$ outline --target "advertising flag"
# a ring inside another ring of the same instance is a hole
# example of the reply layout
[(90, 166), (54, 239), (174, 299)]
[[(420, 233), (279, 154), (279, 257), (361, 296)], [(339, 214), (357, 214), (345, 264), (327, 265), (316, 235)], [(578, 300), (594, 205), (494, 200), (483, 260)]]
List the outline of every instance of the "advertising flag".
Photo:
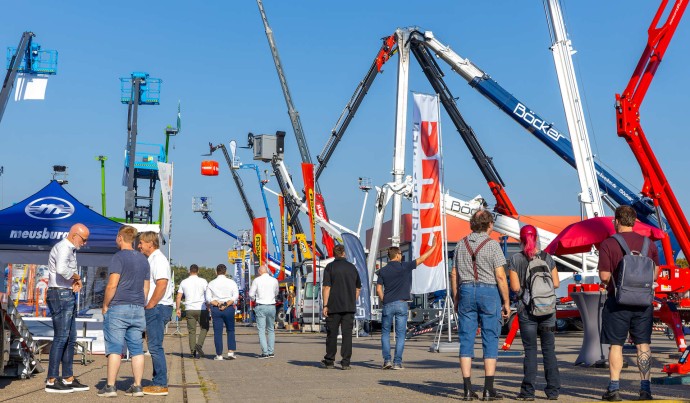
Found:
[(280, 216), (280, 273), (278, 277), (278, 281), (283, 281), (285, 277), (284, 266), (285, 268), (285, 210), (284, 199), (282, 195), (278, 196)]
[[(432, 237), (438, 237), (438, 242), (443, 243), (444, 236), (443, 225), (444, 220), (441, 200), (442, 196), (442, 164), (440, 142), (440, 126), (438, 97), (434, 95), (421, 94), (415, 93), (413, 97), (414, 104), (413, 117), (413, 158), (414, 162), (413, 177), (412, 232), (412, 254), (414, 258), (423, 254), (431, 247)], [(446, 289), (447, 270), (443, 252), (446, 247), (441, 247), (413, 272), (412, 294), (421, 294)]]
[[(329, 221), (323, 197), (320, 193), (316, 193), (315, 205), (316, 213), (320, 218), (327, 222)], [(335, 244), (333, 239), (329, 233), (323, 228), (321, 228), (322, 234), (322, 242), (326, 250), (327, 256), (332, 257), (333, 255), (333, 248)]]
[(313, 284), (316, 284), (316, 253), (315, 247), (316, 243), (315, 230), (315, 216), (316, 212), (315, 207), (316, 203), (314, 185), (314, 168), (313, 164), (307, 163), (301, 163), (303, 177), (309, 212), (310, 224), (312, 240), (312, 255), (314, 271), (313, 272)]
[(255, 218), (253, 221), (253, 252), (257, 257), (259, 266), (264, 264), (268, 264), (267, 255), (268, 253), (266, 235), (266, 217), (259, 218)]
[(172, 218), (171, 214), (172, 208), (173, 180), (173, 163), (166, 163), (158, 162), (158, 174), (161, 185), (161, 189), (163, 201), (163, 213), (161, 233), (168, 239), (170, 239), (171, 232)]
[(371, 320), (371, 312), (370, 285), (368, 279), (368, 273), (366, 263), (365, 251), (360, 241), (355, 235), (348, 233), (343, 233), (342, 237), (345, 250), (346, 259), (356, 266), (362, 286), (356, 305), (355, 319)]

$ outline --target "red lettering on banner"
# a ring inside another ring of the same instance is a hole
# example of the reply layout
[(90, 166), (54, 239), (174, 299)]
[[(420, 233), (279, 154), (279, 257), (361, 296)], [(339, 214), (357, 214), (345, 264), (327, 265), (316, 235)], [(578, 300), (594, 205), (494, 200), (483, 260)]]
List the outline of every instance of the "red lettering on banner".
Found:
[(422, 149), (424, 153), (427, 157), (431, 157), (437, 155), (439, 150), (438, 122), (421, 121), (421, 143)]
[[(420, 224), (422, 232), (420, 255), (424, 254), (430, 247), (430, 235), (432, 234), (424, 229), (441, 228), (440, 199), (440, 177), (439, 160), (435, 158), (422, 160), (422, 182), (420, 198)], [(441, 262), (442, 256), (442, 248), (438, 248), (423, 264), (429, 267), (435, 267)], [(441, 239), (441, 231), (437, 231), (433, 234)]]

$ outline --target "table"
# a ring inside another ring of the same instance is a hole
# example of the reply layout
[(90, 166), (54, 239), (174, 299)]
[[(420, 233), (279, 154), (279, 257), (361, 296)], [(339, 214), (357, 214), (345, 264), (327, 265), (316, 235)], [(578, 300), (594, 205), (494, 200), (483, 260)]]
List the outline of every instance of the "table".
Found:
[[(90, 357), (92, 349), (91, 346), (96, 337), (91, 336), (87, 336), (88, 323), (96, 323), (101, 321), (99, 319), (91, 317), (75, 317), (75, 322), (82, 324), (82, 335), (77, 337), (76, 344), (77, 350), (78, 348), (77, 354), (81, 355), (81, 362), (84, 366), (93, 361), (87, 359), (87, 353)], [(39, 362), (41, 359), (41, 353), (42, 349), (52, 342), (53, 338), (52, 318), (48, 317), (22, 317), (24, 322), (37, 322), (49, 329), (51, 334), (49, 334), (34, 336), (32, 331), (32, 337), (35, 341), (44, 343), (37, 343), (37, 347), (39, 352)], [(45, 333), (48, 333), (47, 328)]]
[(576, 360), (575, 365), (581, 365), (590, 366), (601, 363), (606, 361), (606, 355), (609, 348), (608, 344), (602, 345), (600, 340), (601, 320), (601, 312), (607, 297), (606, 293), (588, 291), (590, 292), (574, 292), (570, 293), (580, 313), (584, 329), (584, 335), (580, 353)]

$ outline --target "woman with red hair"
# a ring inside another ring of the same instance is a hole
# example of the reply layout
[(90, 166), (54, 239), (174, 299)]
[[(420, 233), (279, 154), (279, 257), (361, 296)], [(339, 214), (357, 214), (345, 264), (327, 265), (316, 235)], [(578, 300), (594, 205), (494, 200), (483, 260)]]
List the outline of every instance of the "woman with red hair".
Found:
[(560, 385), (560, 376), (555, 351), (556, 312), (540, 316), (534, 316), (530, 309), (531, 300), (528, 268), (533, 273), (541, 269), (542, 273), (550, 273), (554, 289), (559, 286), (558, 272), (553, 258), (548, 254), (540, 250), (537, 229), (531, 225), (525, 225), (520, 232), (520, 240), (522, 251), (513, 255), (508, 263), (511, 290), (517, 294), (519, 298), (517, 310), (520, 327), (520, 333), (525, 353), (523, 364), (524, 377), (516, 400), (531, 401), (535, 400), (535, 390), (534, 385), (537, 373), (537, 336), (539, 336), (542, 350), (544, 371), (547, 384), (545, 389), (546, 397), (550, 400), (558, 400)]

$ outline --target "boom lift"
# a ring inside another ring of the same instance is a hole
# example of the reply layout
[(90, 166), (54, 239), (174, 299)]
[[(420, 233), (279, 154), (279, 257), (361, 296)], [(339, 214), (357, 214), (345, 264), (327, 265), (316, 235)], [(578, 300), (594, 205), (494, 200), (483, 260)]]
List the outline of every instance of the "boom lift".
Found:
[[(159, 105), (160, 99), (160, 87), (162, 80), (149, 77), (149, 73), (139, 72), (133, 72), (130, 77), (120, 79), (121, 83), (121, 103), (128, 105), (128, 136), (125, 163), (126, 183), (127, 189), (125, 193), (125, 214), (127, 223), (153, 223), (153, 201), (156, 183), (158, 179), (158, 161), (164, 162), (166, 158), (162, 145), (142, 143), (140, 144), (157, 149), (150, 153), (136, 153), (138, 129), (137, 125), (139, 105)], [(148, 193), (139, 194), (139, 180), (148, 181)]]
[[(639, 164), (644, 180), (642, 194), (652, 199), (655, 209), (662, 211), (678, 241), (685, 256), (690, 256), (690, 226), (659, 163), (648, 142), (641, 125), (639, 110), (647, 91), (688, 4), (688, 0), (675, 0), (664, 22), (660, 25), (660, 21), (668, 7), (668, 0), (662, 0), (648, 30), (648, 39), (644, 50), (628, 84), (622, 94), (616, 94), (616, 112), (617, 134), (626, 140)], [(657, 297), (671, 294), (670, 298), (674, 299), (690, 290), (690, 270), (686, 268), (678, 268), (674, 263), (674, 256), (670, 243), (662, 240), (666, 262), (658, 280)], [(675, 373), (685, 374), (690, 373), (690, 364), (687, 360), (688, 352), (685, 347), (683, 330), (677, 313), (669, 302), (661, 299), (662, 310), (666, 308), (664, 321), (670, 323), (670, 317), (676, 320), (671, 329), (677, 342), (684, 341), (679, 347), (681, 351), (686, 350), (677, 363), (664, 365), (663, 371), (668, 374)]]
[[(531, 133), (572, 166), (576, 166), (573, 151), (572, 144), (561, 131), (512, 95), (470, 61), (461, 57), (451, 49), (437, 40), (431, 31), (421, 31), (416, 28), (408, 28), (412, 33), (411, 42), (420, 41), (435, 54), (447, 63), (475, 89), (506, 113), (519, 124)], [(627, 204), (635, 208), (639, 219), (643, 222), (658, 227), (662, 227), (657, 220), (655, 207), (647, 197), (640, 197), (599, 164), (594, 162), (596, 172), (603, 199), (612, 208), (620, 204)], [(668, 233), (675, 256), (681, 249), (674, 234)]]
[[(254, 164), (241, 164), (238, 159), (231, 158), (223, 142), (215, 146), (209, 142), (210, 151), (208, 155), (210, 155), (219, 148), (222, 151), (232, 175), (235, 183), (248, 215), (250, 222), (254, 222), (255, 216), (244, 191), (243, 183), (236, 170), (245, 167), (244, 169), (254, 169), (259, 180), (259, 184), (271, 232), (273, 242), (275, 249), (275, 256), (269, 255), (269, 265), (274, 271), (274, 277), (278, 277), (280, 273), (280, 246), (277, 237), (264, 190), (265, 183), (261, 178), (259, 171), (258, 166)], [(234, 156), (235, 141), (231, 141), (231, 150)], [(221, 229), (216, 225), (214, 225), (215, 221), (209, 220), (209, 223), (216, 228)], [(207, 215), (202, 218), (208, 219), (211, 217)], [(227, 231), (220, 230), (231, 236)], [(290, 271), (288, 267), (285, 268)]]
[(54, 50), (41, 50), (41, 46), (33, 42), (34, 32), (27, 31), (23, 33), (17, 48), (8, 48), (8, 69), (0, 93), (0, 122), (1, 122), (18, 74), (19, 73), (46, 75), (55, 75), (57, 72), (57, 59), (58, 53)]
[(560, 6), (559, 0), (544, 0), (546, 13), (552, 41), (551, 49), (556, 69), (572, 146), (576, 169), (581, 189), (579, 196), (586, 218), (591, 218), (605, 215), (600, 190), (597, 184), (596, 175), (582, 104), (572, 59), (573, 50), (571, 42), (568, 38)]
[[(273, 32), (269, 25), (261, 0), (257, 0), (257, 4), (261, 15), (269, 45), (288, 110), (288, 112), (295, 136), (302, 162), (311, 164), (312, 160), (302, 126), (299, 114), (294, 105), (292, 99), (282, 65), (278, 52), (277, 46), (274, 39)], [(322, 209), (323, 217), (327, 220), (326, 206), (322, 196), (318, 181), (315, 182), (317, 209)], [(332, 254), (332, 249), (333, 243), (328, 234), (323, 230), (324, 243), (329, 254)], [(290, 226), (296, 221), (299, 210), (293, 209), (296, 214), (290, 218)], [(287, 198), (286, 193), (283, 197)], [(312, 241), (316, 244), (316, 240)]]

